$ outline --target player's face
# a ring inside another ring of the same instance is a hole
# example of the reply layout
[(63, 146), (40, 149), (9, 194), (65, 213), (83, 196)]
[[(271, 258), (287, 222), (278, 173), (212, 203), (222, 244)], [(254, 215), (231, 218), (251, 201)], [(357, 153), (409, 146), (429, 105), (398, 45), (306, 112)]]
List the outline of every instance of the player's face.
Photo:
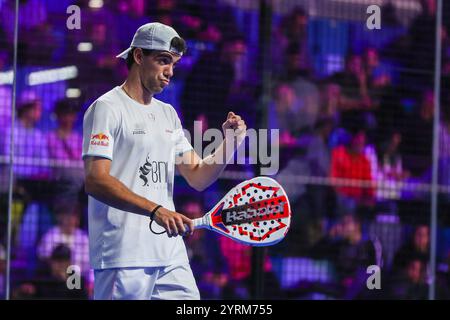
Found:
[(153, 94), (159, 93), (169, 84), (170, 80), (173, 75), (174, 69), (181, 57), (165, 51), (160, 51), (151, 54), (147, 56), (143, 56), (142, 62), (140, 68), (140, 73), (141, 81), (146, 90), (150, 91)]

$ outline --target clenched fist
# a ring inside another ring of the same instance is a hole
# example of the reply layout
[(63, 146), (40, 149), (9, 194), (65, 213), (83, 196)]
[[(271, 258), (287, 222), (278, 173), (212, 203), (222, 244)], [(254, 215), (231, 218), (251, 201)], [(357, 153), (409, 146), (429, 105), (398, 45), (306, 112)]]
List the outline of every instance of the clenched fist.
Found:
[(236, 137), (238, 144), (243, 143), (241, 142), (245, 139), (247, 126), (246, 125), (244, 120), (238, 115), (237, 115), (233, 112), (229, 112), (227, 118), (227, 120), (223, 123), (222, 128), (225, 135), (226, 137), (227, 135), (227, 130), (233, 130), (234, 132), (233, 136)]

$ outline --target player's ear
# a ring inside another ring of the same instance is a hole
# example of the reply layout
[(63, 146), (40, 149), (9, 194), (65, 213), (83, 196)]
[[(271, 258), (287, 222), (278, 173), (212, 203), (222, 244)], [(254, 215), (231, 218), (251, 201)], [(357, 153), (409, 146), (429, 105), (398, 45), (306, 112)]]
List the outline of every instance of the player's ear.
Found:
[(133, 52), (134, 59), (136, 64), (139, 65), (142, 63), (143, 57), (143, 52), (141, 48), (136, 48)]

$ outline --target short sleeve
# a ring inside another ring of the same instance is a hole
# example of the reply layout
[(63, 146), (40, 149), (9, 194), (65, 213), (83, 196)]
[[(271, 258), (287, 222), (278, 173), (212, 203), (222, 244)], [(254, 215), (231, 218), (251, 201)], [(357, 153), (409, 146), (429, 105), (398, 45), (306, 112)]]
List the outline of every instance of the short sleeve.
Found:
[(115, 138), (118, 126), (118, 120), (111, 106), (101, 101), (96, 101), (86, 112), (83, 121), (83, 142), (82, 159), (86, 156), (94, 156), (103, 157), (112, 160), (113, 158), (113, 150)]
[(192, 145), (190, 143), (186, 137), (182, 127), (181, 122), (175, 111), (175, 126), (173, 134), (173, 138), (175, 143), (175, 156), (180, 156), (184, 153), (193, 149)]

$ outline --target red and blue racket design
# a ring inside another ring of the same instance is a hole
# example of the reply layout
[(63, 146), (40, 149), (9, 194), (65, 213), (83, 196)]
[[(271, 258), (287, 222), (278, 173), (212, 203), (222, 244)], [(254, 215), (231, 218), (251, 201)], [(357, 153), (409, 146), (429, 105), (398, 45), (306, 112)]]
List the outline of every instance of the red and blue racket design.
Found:
[(242, 243), (254, 246), (267, 246), (275, 244), (282, 240), (286, 235), (290, 227), (291, 215), (291, 211), (288, 198), (284, 190), (278, 182), (271, 178), (265, 177), (256, 177), (252, 179), (244, 181), (233, 188), (217, 203), (215, 207), (202, 217), (193, 220), (195, 229), (205, 228), (219, 233), (232, 239)]

